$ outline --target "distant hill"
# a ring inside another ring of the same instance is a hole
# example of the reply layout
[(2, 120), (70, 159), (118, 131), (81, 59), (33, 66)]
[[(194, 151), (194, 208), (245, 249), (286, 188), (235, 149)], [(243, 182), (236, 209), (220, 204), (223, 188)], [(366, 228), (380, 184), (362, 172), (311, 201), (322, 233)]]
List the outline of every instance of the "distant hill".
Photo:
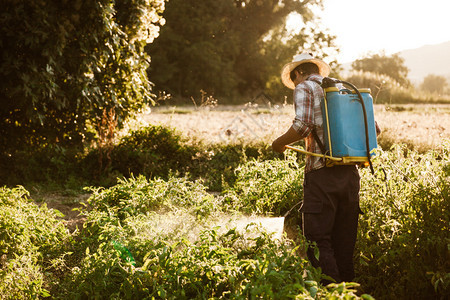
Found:
[(400, 56), (405, 59), (405, 64), (409, 69), (409, 76), (408, 76), (413, 83), (420, 84), (427, 75), (431, 74), (445, 76), (450, 84), (450, 41), (444, 43), (433, 45), (427, 45), (419, 48), (406, 50), (399, 52)]
[[(424, 78), (428, 75), (431, 74), (443, 76), (447, 78), (447, 82), (450, 86), (450, 41), (439, 44), (428, 45), (413, 49), (404, 50), (398, 53), (405, 59), (405, 64), (409, 70), (408, 76), (412, 83), (417, 85), (422, 83)], [(343, 72), (345, 75), (351, 70), (351, 62), (342, 64)]]

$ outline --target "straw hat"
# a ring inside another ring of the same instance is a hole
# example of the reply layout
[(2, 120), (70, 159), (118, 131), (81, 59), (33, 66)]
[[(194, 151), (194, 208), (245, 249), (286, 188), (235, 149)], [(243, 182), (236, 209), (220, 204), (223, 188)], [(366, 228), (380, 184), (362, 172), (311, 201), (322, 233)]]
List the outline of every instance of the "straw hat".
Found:
[(290, 72), (295, 69), (298, 65), (309, 62), (313, 63), (317, 65), (319, 69), (319, 74), (324, 77), (327, 77), (330, 73), (331, 69), (329, 65), (323, 61), (319, 59), (315, 59), (311, 54), (305, 53), (293, 56), (293, 61), (285, 65), (282, 69), (281, 78), (284, 85), (291, 89), (295, 89), (295, 86), (293, 82), (290, 78)]

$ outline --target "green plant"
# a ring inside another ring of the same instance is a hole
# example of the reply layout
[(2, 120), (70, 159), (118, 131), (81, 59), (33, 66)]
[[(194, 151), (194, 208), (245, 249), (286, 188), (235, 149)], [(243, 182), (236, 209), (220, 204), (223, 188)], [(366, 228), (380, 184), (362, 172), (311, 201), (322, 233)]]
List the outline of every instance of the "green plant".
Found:
[(90, 208), (100, 212), (114, 212), (115, 216), (122, 220), (130, 216), (134, 216), (152, 211), (168, 211), (181, 208), (192, 209), (199, 215), (206, 214), (213, 209), (212, 205), (215, 200), (213, 196), (206, 192), (205, 187), (199, 182), (193, 182), (183, 178), (172, 177), (167, 180), (157, 179), (148, 180), (142, 175), (136, 178), (124, 179), (119, 179), (118, 184), (108, 189), (98, 188), (90, 188), (89, 190), (93, 193), (87, 202)]
[(144, 298), (167, 299), (190, 299), (221, 298), (244, 299), (254, 298), (279, 299), (298, 297), (308, 299), (320, 298), (339, 299), (358, 299), (355, 293), (356, 284), (347, 283), (325, 286), (321, 286), (318, 282), (321, 278), (321, 273), (310, 266), (306, 260), (296, 255), (296, 249), (289, 244), (276, 242), (263, 232), (259, 232), (256, 238), (247, 238), (234, 230), (219, 234), (215, 229), (203, 231), (195, 242), (183, 241), (171, 244), (163, 242), (155, 243), (149, 241), (129, 247), (133, 251), (147, 253), (138, 259), (135, 266), (120, 258), (118, 253), (110, 243), (102, 243), (97, 251), (86, 250), (86, 255), (79, 268), (73, 269), (62, 297), (77, 298), (86, 294), (93, 298), (97, 297), (113, 299), (139, 299)]
[(278, 159), (261, 161), (251, 160), (235, 169), (237, 179), (232, 187), (226, 196), (236, 207), (248, 213), (282, 215), (295, 205), (302, 199), (303, 183), (303, 171), (302, 164), (297, 162), (297, 155), (293, 153), (287, 153), (285, 159)]
[(14, 155), (15, 150), (26, 148), (32, 149), (44, 145), (61, 145), (65, 147), (78, 146), (93, 139), (90, 129), (101, 117), (104, 109), (114, 109), (120, 127), (126, 118), (139, 110), (146, 103), (150, 103), (156, 97), (151, 94), (152, 84), (148, 79), (146, 71), (149, 65), (149, 58), (143, 48), (158, 36), (165, 0), (125, 1), (97, 0), (86, 2), (49, 0), (38, 2), (19, 0), (5, 3), (0, 14), (0, 30), (2, 38), (2, 51), (4, 58), (0, 63), (1, 88), (0, 101), (0, 154)]
[(422, 155), (398, 145), (386, 152), (380, 151), (379, 156), (375, 159), (378, 166), (377, 176), (372, 176), (365, 172), (362, 180), (361, 203), (366, 215), (362, 216), (357, 247), (357, 265), (358, 281), (377, 298), (414, 298), (418, 299), (435, 298), (447, 298), (450, 294), (450, 262), (448, 255), (450, 240), (448, 234), (450, 227), (450, 207), (449, 194), (450, 188), (449, 171), (449, 142), (446, 141), (442, 152), (432, 151)]
[[(355, 285), (349, 284), (331, 285), (323, 288), (319, 283), (322, 277), (320, 271), (312, 268), (306, 260), (297, 254), (298, 248), (287, 242), (281, 244), (255, 225), (249, 225), (245, 234), (233, 229), (226, 231), (208, 226), (219, 214), (230, 211), (230, 206), (224, 205), (223, 197), (210, 195), (200, 183), (173, 177), (166, 181), (161, 179), (148, 180), (142, 176), (135, 178), (121, 179), (118, 184), (107, 189), (91, 188), (93, 194), (82, 211), (86, 218), (85, 225), (78, 238), (74, 251), (81, 254), (80, 263), (71, 267), (71, 272), (67, 272), (55, 298), (78, 298), (83, 296), (119, 299), (153, 298), (158, 299), (189, 299), (222, 298), (246, 299), (254, 297), (277, 299), (291, 297), (355, 297)], [(169, 219), (179, 221), (166, 224)], [(301, 248), (307, 245), (302, 241)]]
[(67, 255), (67, 250), (71, 241), (71, 236), (61, 220), (59, 212), (47, 208), (45, 204), (39, 207), (27, 198), (28, 193), (22, 186), (11, 189), (0, 187), (0, 294), (12, 299), (29, 299), (50, 295), (46, 288), (49, 283), (57, 280), (57, 274), (65, 267), (60, 262), (61, 258)]
[(129, 176), (132, 174), (143, 174), (150, 177), (160, 177), (168, 179), (170, 172), (177, 172), (183, 175), (188, 171), (192, 157), (195, 153), (195, 149), (187, 145), (185, 139), (174, 129), (161, 126), (149, 126), (130, 132), (130, 134), (122, 138), (117, 146), (111, 153), (111, 169), (116, 170), (125, 176)]

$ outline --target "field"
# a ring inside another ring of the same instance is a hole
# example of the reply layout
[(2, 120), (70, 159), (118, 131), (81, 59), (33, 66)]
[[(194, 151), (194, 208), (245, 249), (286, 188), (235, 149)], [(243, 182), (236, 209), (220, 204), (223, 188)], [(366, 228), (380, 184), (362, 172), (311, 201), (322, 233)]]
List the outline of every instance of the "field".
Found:
[[(356, 283), (321, 285), (321, 271), (310, 266), (304, 255), (307, 245), (297, 228), (301, 217), (295, 209), (290, 211), (302, 198), (303, 157), (288, 151), (283, 155), (274, 154), (269, 147), (272, 140), (287, 129), (292, 121), (292, 107), (288, 105), (276, 107), (252, 104), (240, 107), (157, 107), (142, 115), (125, 129), (110, 152), (105, 184), (91, 184), (83, 193), (68, 188), (79, 183), (74, 175), (64, 182), (62, 190), (50, 191), (35, 185), (0, 189), (1, 254), (0, 259), (0, 293), (2, 299), (26, 299), (51, 297), (57, 299), (288, 299), (419, 299), (444, 299), (450, 295), (449, 211), (450, 169), (450, 105), (429, 105), (375, 106), (376, 118), (383, 132), (378, 139), (381, 149), (374, 161), (375, 175), (362, 168), (361, 206), (365, 213), (361, 218), (355, 257)], [(63, 165), (70, 170), (81, 169), (87, 174), (96, 172), (98, 153), (94, 151), (70, 167), (60, 158), (51, 157), (49, 172), (54, 174)], [(285, 237), (268, 232), (284, 225)], [(113, 176), (120, 178), (111, 182)]]
[[(279, 106), (257, 105), (247, 105), (239, 107), (196, 108), (192, 107), (157, 107), (149, 114), (143, 115), (142, 121), (152, 124), (161, 124), (174, 127), (185, 135), (192, 139), (200, 139), (209, 143), (224, 143), (262, 141), (269, 143), (289, 128), (293, 119), (293, 107), (289, 105)], [(450, 104), (435, 104), (431, 105), (421, 104), (414, 105), (374, 105), (375, 117), (382, 130), (382, 135), (378, 138), (384, 143), (404, 143), (420, 151), (431, 149), (438, 149), (442, 147), (442, 140), (450, 138)]]

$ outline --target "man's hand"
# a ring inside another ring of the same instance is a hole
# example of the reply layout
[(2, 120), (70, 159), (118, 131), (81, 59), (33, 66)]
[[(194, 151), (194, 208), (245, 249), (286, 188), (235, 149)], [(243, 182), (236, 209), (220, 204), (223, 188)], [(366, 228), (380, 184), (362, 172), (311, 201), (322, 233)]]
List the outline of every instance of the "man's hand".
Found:
[(272, 149), (277, 152), (282, 153), (286, 150), (286, 148), (284, 144), (285, 143), (280, 142), (280, 139), (279, 138), (275, 140), (272, 144)]
[(274, 151), (281, 153), (283, 153), (286, 149), (286, 145), (290, 144), (303, 138), (303, 137), (298, 134), (296, 130), (292, 127), (290, 127), (288, 131), (279, 137), (272, 143), (272, 147)]

